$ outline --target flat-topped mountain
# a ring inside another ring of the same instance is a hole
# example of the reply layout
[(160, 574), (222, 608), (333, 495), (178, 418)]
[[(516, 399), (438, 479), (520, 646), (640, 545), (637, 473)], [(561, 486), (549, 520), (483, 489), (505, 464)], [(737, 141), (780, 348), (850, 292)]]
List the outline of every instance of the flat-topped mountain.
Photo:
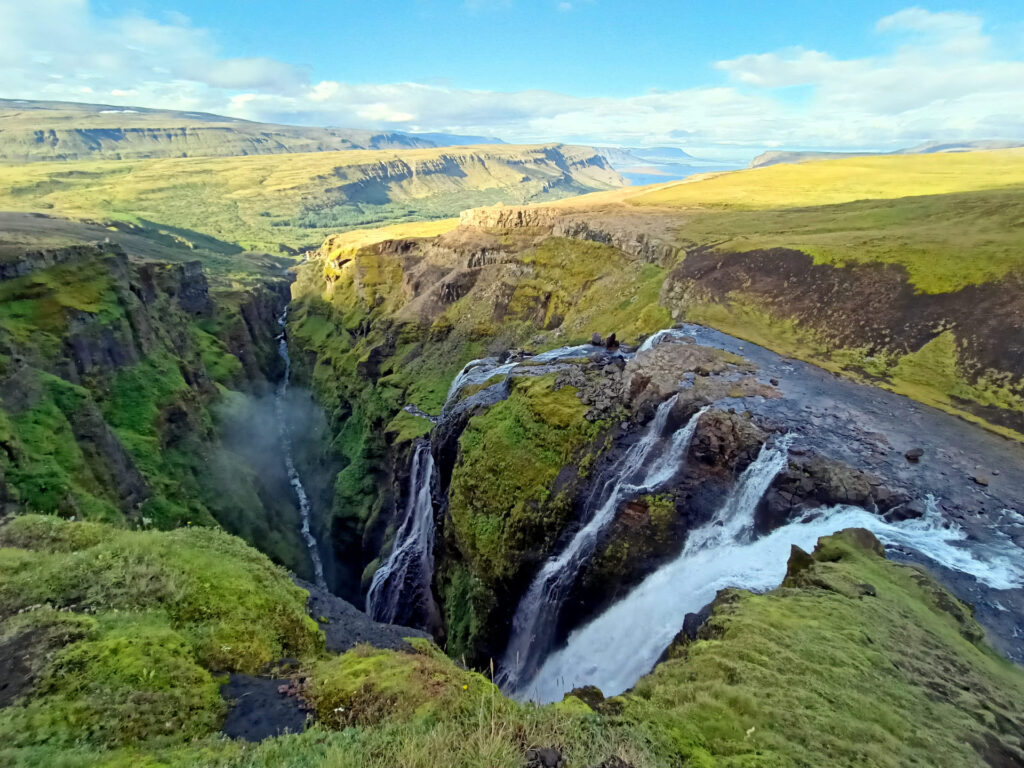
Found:
[(907, 148), (888, 153), (868, 152), (800, 151), (768, 151), (759, 155), (752, 160), (749, 167), (754, 168), (780, 164), (810, 162), (810, 161), (872, 156), (877, 155), (902, 155), (969, 152), (979, 150), (990, 150), (1016, 148), (1024, 145), (1024, 140), (976, 140), (978, 141), (927, 142)]
[(458, 144), (501, 143), (498, 139), (440, 134), (418, 136), (399, 132), (295, 126), (261, 123), (206, 113), (80, 103), (0, 99), (0, 162), (13, 163), (94, 159), (133, 159), (187, 157), (216, 157), (366, 149), (416, 149)]

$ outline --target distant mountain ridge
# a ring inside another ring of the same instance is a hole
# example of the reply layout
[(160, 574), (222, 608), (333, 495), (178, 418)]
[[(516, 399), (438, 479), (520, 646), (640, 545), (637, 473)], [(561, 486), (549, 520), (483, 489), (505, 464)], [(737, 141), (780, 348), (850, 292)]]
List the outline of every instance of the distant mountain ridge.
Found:
[(505, 143), (496, 138), (437, 133), (415, 134), (392, 131), (306, 127), (253, 122), (214, 114), (84, 103), (0, 99), (0, 163), (21, 163), (47, 161), (146, 159), (181, 157), (219, 157), (367, 149), (393, 150), (431, 148), (456, 145)]
[(755, 168), (781, 164), (806, 162), (820, 160), (886, 155), (930, 154), (935, 153), (962, 152), (981, 150), (1006, 149), (1024, 146), (1024, 140), (979, 140), (962, 142), (927, 142), (916, 146), (887, 153), (883, 152), (844, 152), (822, 151), (767, 151), (754, 158), (748, 168)]

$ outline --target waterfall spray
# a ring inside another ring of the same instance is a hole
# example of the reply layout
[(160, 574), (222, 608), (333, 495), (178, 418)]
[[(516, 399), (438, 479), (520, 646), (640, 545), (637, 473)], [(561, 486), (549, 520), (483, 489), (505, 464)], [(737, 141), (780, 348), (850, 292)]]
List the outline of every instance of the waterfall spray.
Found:
[(285, 402), (290, 382), (291, 365), (285, 330), (288, 311), (287, 307), (277, 321), (282, 330), (278, 338), (279, 342), (278, 352), (285, 365), (285, 373), (278, 386), (275, 397), (275, 413), (277, 418), (283, 455), (289, 481), (297, 498), (301, 523), (300, 532), (309, 553), (313, 568), (315, 584), (322, 589), (327, 589), (323, 566), (316, 540), (311, 531), (311, 506), (300, 476), (294, 461), (291, 433), (285, 409)]

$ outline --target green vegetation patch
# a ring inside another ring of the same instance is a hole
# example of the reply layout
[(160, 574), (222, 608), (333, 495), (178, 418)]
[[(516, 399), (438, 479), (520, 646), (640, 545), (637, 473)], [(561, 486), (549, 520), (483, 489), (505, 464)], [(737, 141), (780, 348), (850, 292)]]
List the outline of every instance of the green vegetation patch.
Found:
[(316, 651), (323, 641), (320, 633), (305, 611), (305, 593), (291, 583), (286, 572), (236, 538), (215, 529), (181, 529), (170, 532), (135, 532), (86, 523), (73, 523), (46, 516), (20, 516), (0, 530), (0, 545), (16, 548), (3, 550), (0, 585), (0, 615), (10, 615), (25, 608), (46, 603), (61, 608), (100, 613), (161, 611), (169, 627), (184, 637), (195, 661), (208, 669), (254, 671), (265, 663), (286, 656), (301, 656)]
[(985, 766), (987, 754), (1013, 754), (1013, 736), (1024, 724), (1017, 704), (1024, 695), (1024, 672), (979, 643), (983, 635), (968, 607), (955, 600), (922, 570), (890, 563), (878, 555), (881, 548), (868, 532), (849, 531), (822, 540), (811, 563), (792, 568), (783, 587), (764, 595), (729, 590), (718, 598), (713, 615), (695, 642), (674, 647), (671, 657), (621, 699), (624, 718), (643, 724), (661, 753), (676, 755), (681, 764), (707, 766), (789, 765), (880, 766)]
[(1019, 228), (1024, 212), (1024, 185), (990, 190), (878, 200), (864, 200), (833, 205), (793, 206), (784, 204), (773, 210), (745, 210), (695, 211), (689, 214), (678, 230), (680, 237), (695, 244), (717, 243), (723, 250), (740, 251), (781, 247), (798, 249), (812, 256), (815, 262), (840, 266), (865, 263), (897, 264), (906, 268), (910, 282), (919, 292), (940, 293), (955, 291), (969, 285), (993, 281), (1024, 270), (1024, 253), (1021, 249)]
[(363, 645), (334, 658), (319, 663), (311, 671), (311, 682), (308, 696), (314, 705), (320, 722), (335, 728), (422, 719), (435, 721), (447, 716), (468, 714), (482, 695), (499, 696), (493, 685), (480, 674), (461, 670), (426, 640), (410, 639), (418, 653), (404, 653), (378, 649)]
[(571, 386), (555, 390), (553, 374), (541, 377), (514, 379), (511, 396), (470, 421), (459, 440), (460, 455), (452, 476), (450, 495), (450, 514), (459, 548), (481, 578), (490, 583), (514, 576), (526, 556), (542, 557), (562, 529), (571, 510), (570, 499), (552, 490), (561, 469), (581, 458), (582, 451), (595, 440), (603, 426), (583, 419), (587, 409)]

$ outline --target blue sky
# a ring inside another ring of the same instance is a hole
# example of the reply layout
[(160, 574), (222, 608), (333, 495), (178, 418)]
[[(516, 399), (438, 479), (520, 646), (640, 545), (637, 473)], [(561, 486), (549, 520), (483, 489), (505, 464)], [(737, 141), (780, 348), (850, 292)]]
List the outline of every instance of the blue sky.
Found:
[[(235, 4), (192, 0), (107, 2), (94, 6), (106, 17), (139, 12), (158, 18), (170, 8), (188, 17), (195, 26), (216, 30), (218, 42), (235, 57), (267, 56), (308, 68), (314, 79), (339, 79), (359, 83), (415, 81), (451, 84), (470, 89), (507, 90), (547, 89), (583, 96), (626, 96), (649, 89), (682, 89), (727, 79), (712, 66), (718, 60), (794, 46), (826, 51), (844, 58), (883, 52), (887, 43), (872, 31), (877, 20), (906, 8), (913, 3), (872, 0), (766, 2), (762, 0), (667, 0), (640, 3), (635, 0), (575, 0), (566, 11), (557, 0), (412, 0), (394, 2), (301, 0), (289, 3), (261, 0)], [(1002, 27), (1021, 29), (1024, 15), (1020, 1), (927, 4), (929, 11), (966, 10), (984, 15), (991, 35)]]
[(513, 141), (561, 140), (631, 144), (676, 144), (720, 156), (770, 147), (891, 148), (928, 139), (1023, 137), (1024, 11), (1019, 0), (921, 4), (868, 0), (838, 2), (725, 0), (635, 3), (610, 0), (410, 0), (381, 3), (347, 0), (219, 2), (191, 0), (0, 0), (0, 76), (13, 97), (66, 99), (214, 111), (251, 119), (346, 126), (495, 134)]

